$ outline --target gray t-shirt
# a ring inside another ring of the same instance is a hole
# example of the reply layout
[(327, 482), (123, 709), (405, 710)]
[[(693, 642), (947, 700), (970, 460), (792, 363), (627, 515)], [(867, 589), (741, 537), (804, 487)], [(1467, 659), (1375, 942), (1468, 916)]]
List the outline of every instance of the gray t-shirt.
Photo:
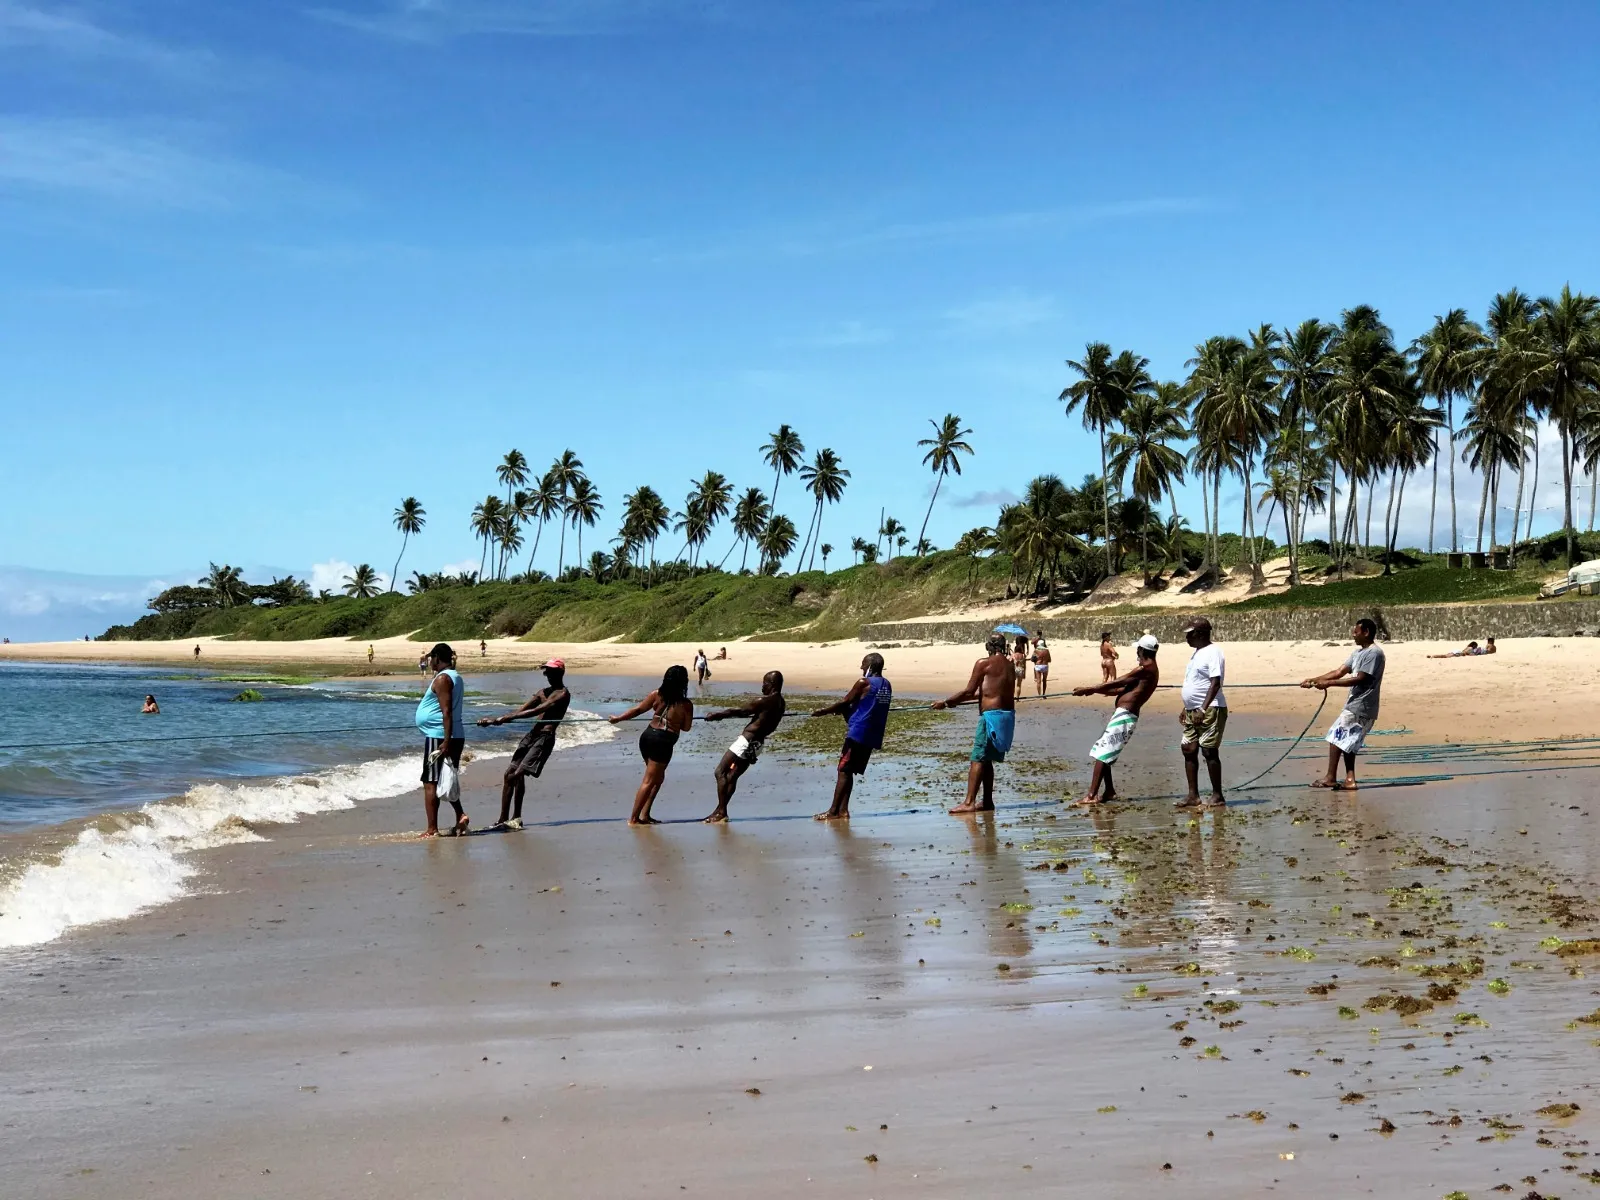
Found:
[(1382, 648), (1374, 644), (1364, 648), (1359, 648), (1352, 653), (1343, 666), (1344, 674), (1364, 673), (1368, 676), (1367, 680), (1350, 687), (1344, 708), (1362, 721), (1373, 721), (1378, 717), (1381, 687), (1385, 668), (1385, 654)]

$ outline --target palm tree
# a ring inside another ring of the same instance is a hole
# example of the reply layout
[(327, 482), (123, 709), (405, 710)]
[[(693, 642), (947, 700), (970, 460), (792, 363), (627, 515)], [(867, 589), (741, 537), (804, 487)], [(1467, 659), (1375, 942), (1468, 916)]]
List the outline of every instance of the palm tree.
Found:
[[(812, 464), (801, 468), (800, 477), (814, 498), (815, 507), (812, 525), (808, 538), (814, 564), (816, 549), (816, 542), (819, 537), (824, 505), (838, 502), (841, 498), (851, 474), (841, 463), (834, 451), (825, 448), (817, 452)], [(802, 556), (806, 553), (803, 545)]]
[(500, 569), (499, 578), (506, 577), (506, 565), (524, 543), (525, 537), (511, 510), (503, 511), (497, 524), (497, 539), (500, 545), (499, 556)]
[(1124, 374), (1113, 357), (1110, 345), (1103, 342), (1088, 343), (1083, 361), (1067, 360), (1066, 365), (1081, 377), (1062, 391), (1058, 399), (1065, 404), (1068, 417), (1081, 406), (1084, 427), (1096, 432), (1099, 438), (1102, 482), (1106, 489), (1103, 508), (1103, 526), (1105, 534), (1107, 569), (1111, 571), (1112, 553), (1110, 534), (1109, 477), (1107, 458), (1107, 430), (1119, 418), (1127, 402)]
[(1568, 567), (1578, 564), (1578, 557), (1573, 507), (1573, 468), (1581, 418), (1600, 390), (1600, 298), (1573, 292), (1568, 283), (1557, 297), (1540, 297), (1534, 327), (1537, 338), (1529, 373), (1529, 385), (1544, 394), (1548, 412), (1561, 434), (1564, 503), (1563, 518)]
[(394, 511), (393, 516), (394, 525), (403, 535), (402, 547), (397, 559), (388, 590), (394, 591), (394, 582), (398, 577), (399, 566), (410, 536), (421, 532), (425, 525), (426, 511), (416, 497), (406, 497)]
[[(1439, 403), (1443, 411), (1446, 444), (1453, 447), (1455, 438), (1454, 405), (1456, 398), (1469, 396), (1479, 380), (1482, 351), (1489, 344), (1482, 328), (1468, 318), (1465, 309), (1457, 308), (1436, 317), (1432, 327), (1412, 343), (1411, 349), (1421, 390)], [(1441, 456), (1436, 445), (1434, 456), (1433, 500), (1430, 505), (1429, 552), (1433, 552), (1438, 483), (1438, 462), (1440, 457), (1447, 458), (1451, 530), (1451, 552), (1460, 551), (1454, 468), (1456, 459), (1455, 452)]]
[(1497, 542), (1498, 495), (1501, 467), (1520, 462), (1526, 454), (1528, 442), (1525, 416), (1495, 402), (1492, 391), (1484, 387), (1467, 410), (1463, 425), (1457, 436), (1467, 448), (1464, 457), (1469, 466), (1481, 473), (1483, 481), (1477, 532), (1477, 551), (1483, 552), (1484, 517), (1488, 518), (1490, 551)]
[(776, 574), (785, 558), (794, 550), (798, 535), (795, 525), (786, 515), (778, 514), (770, 518), (757, 543), (761, 558), (762, 573)]
[(922, 462), (932, 468), (936, 482), (919, 536), (919, 547), (925, 538), (926, 528), (943, 479), (952, 469), (958, 476), (962, 473), (959, 454), (974, 454), (970, 445), (964, 440), (973, 431), (961, 427), (960, 418), (954, 414), (947, 414), (941, 423), (929, 420), (934, 429), (934, 438), (919, 440), (918, 447), (930, 447)]
[(482, 575), (487, 559), (490, 543), (497, 533), (503, 505), (498, 496), (490, 494), (472, 510), (470, 524), (475, 536), (483, 540), (484, 548), (480, 558), (480, 576)]
[(1437, 448), (1437, 433), (1443, 422), (1442, 411), (1426, 406), (1419, 389), (1413, 388), (1401, 397), (1398, 404), (1390, 414), (1385, 448), (1390, 464), (1391, 475), (1389, 504), (1385, 519), (1385, 536), (1384, 575), (1392, 574), (1392, 561), (1398, 537), (1406, 483), (1410, 475), (1429, 463)]
[(736, 545), (742, 546), (740, 573), (746, 569), (748, 548), (755, 539), (759, 538), (771, 514), (771, 508), (764, 493), (759, 488), (751, 487), (740, 498), (733, 508), (732, 527), (737, 537)]
[(1328, 347), (1336, 331), (1331, 325), (1315, 318), (1304, 321), (1286, 334), (1277, 348), (1277, 372), (1280, 391), (1279, 428), (1292, 434), (1286, 448), (1293, 454), (1295, 506), (1285, 510), (1291, 584), (1299, 584), (1299, 544), (1304, 540), (1301, 520), (1304, 498), (1312, 484), (1308, 471), (1317, 446), (1313, 434), (1317, 417), (1323, 406), (1324, 393), (1331, 374), (1328, 363)]
[(888, 561), (892, 562), (894, 554), (894, 539), (905, 532), (905, 526), (897, 519), (891, 516), (884, 519), (879, 531), (879, 537), (886, 542), (888, 551)]
[[(1109, 469), (1119, 488), (1131, 471), (1131, 491), (1133, 496), (1153, 505), (1184, 479), (1184, 458), (1168, 443), (1182, 440), (1187, 434), (1175, 410), (1171, 392), (1135, 395), (1123, 412), (1122, 430), (1111, 434)], [(1141, 563), (1145, 584), (1149, 584), (1148, 561), (1148, 540), (1142, 536)], [(1162, 385), (1175, 391), (1177, 385)]]
[(688, 507), (698, 511), (704, 523), (704, 534), (696, 548), (708, 539), (716, 524), (729, 510), (732, 493), (731, 485), (721, 473), (709, 470), (700, 482), (693, 485)]
[(871, 544), (865, 542), (864, 538), (856, 537), (852, 537), (851, 548), (853, 558), (853, 562), (860, 562), (860, 556), (864, 555), (867, 550), (871, 548)]
[(344, 579), (343, 592), (348, 596), (360, 599), (370, 598), (377, 595), (379, 590), (378, 576), (369, 564), (360, 564)]
[(522, 490), (516, 490), (504, 510), (503, 527), (519, 531), (514, 539), (501, 538), (500, 560), (500, 576), (505, 577), (510, 571), (510, 561), (515, 552), (524, 544), (525, 538), (520, 532), (521, 528), (536, 517), (535, 494)]
[(776, 471), (772, 503), (775, 507), (781, 478), (792, 473), (800, 466), (805, 448), (800, 436), (787, 424), (781, 424), (778, 430), (770, 435), (769, 440), (761, 449), (762, 460)]
[(528, 518), (538, 522), (530, 553), (527, 570), (531, 574), (543, 529), (547, 521), (561, 514), (563, 495), (554, 470), (546, 472), (537, 482), (533, 491), (528, 494)]
[[(1191, 370), (1185, 389), (1193, 406), (1193, 434), (1196, 444), (1188, 457), (1200, 476), (1203, 501), (1206, 505), (1207, 541), (1205, 561), (1208, 569), (1220, 570), (1220, 486), (1223, 473), (1242, 469), (1238, 446), (1227, 423), (1229, 396), (1236, 388), (1239, 362), (1247, 352), (1246, 344), (1238, 337), (1214, 336), (1197, 345), (1195, 355), (1185, 363)], [(1211, 485), (1211, 495), (1207, 499), (1205, 489), (1207, 479)]]
[(496, 469), (497, 478), (507, 488), (507, 504), (512, 500), (512, 489), (520, 487), (529, 480), (528, 464), (526, 458), (519, 450), (513, 448), (505, 456)]
[(820, 548), (821, 555), (823, 562), (823, 571), (827, 572), (827, 561), (834, 548), (830, 543), (823, 543)]
[[(1534, 382), (1529, 368), (1536, 355), (1537, 336), (1532, 325), (1537, 311), (1534, 302), (1517, 288), (1496, 296), (1487, 315), (1487, 344), (1476, 356), (1479, 373), (1479, 397), (1496, 425), (1502, 423), (1511, 430), (1532, 428), (1536, 438), (1538, 413), (1549, 410), (1548, 400)], [(1518, 486), (1510, 542), (1513, 554), (1525, 486), (1526, 454), (1519, 451), (1516, 459)], [(1495, 461), (1496, 485), (1502, 464)]]
[(247, 603), (249, 599), (248, 586), (243, 579), (241, 569), (228, 565), (219, 566), (213, 562), (206, 577), (199, 580), (199, 586), (208, 589), (219, 607), (228, 608)]
[(565, 503), (563, 528), (568, 522), (576, 529), (578, 541), (578, 560), (582, 562), (582, 540), (583, 528), (594, 526), (603, 507), (599, 492), (586, 476), (580, 476), (573, 483)]
[(1191, 387), (1199, 397), (1195, 412), (1197, 438), (1220, 440), (1231, 446), (1244, 487), (1244, 508), (1240, 526), (1254, 587), (1265, 582), (1257, 556), (1254, 529), (1253, 480), (1254, 465), (1275, 425), (1277, 385), (1273, 355), (1279, 340), (1268, 325), (1253, 333), (1250, 345), (1238, 338), (1214, 338), (1202, 345), (1192, 363)]
[(579, 480), (587, 479), (582, 462), (571, 449), (565, 449), (553, 463), (548, 474), (553, 480), (560, 498), (560, 509), (562, 516), (558, 549), (558, 562), (557, 579), (561, 575), (564, 562), (564, 536), (569, 510), (567, 502)]

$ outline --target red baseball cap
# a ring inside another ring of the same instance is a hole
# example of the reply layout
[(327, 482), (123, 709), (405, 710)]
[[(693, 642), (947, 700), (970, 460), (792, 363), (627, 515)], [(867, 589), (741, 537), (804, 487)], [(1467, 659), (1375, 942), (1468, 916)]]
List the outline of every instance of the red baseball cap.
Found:
[(565, 661), (557, 657), (549, 660), (543, 665), (543, 669), (550, 669), (565, 670)]

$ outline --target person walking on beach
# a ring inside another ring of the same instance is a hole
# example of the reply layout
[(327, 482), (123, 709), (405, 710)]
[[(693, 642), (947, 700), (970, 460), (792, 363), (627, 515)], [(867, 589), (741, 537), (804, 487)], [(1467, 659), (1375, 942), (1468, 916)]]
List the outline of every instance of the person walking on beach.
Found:
[(486, 641), (480, 639), (480, 657), (486, 658), (487, 654), (487, 648)]
[(1047, 695), (1048, 678), (1051, 660), (1050, 651), (1042, 636), (1035, 638), (1032, 658), (1037, 697), (1043, 697)]
[(763, 678), (761, 695), (748, 705), (707, 714), (705, 720), (711, 722), (740, 717), (749, 718), (746, 727), (725, 752), (714, 771), (718, 802), (713, 812), (703, 819), (705, 823), (720, 823), (728, 821), (728, 804), (735, 793), (738, 779), (756, 763), (767, 737), (777, 730), (786, 710), (786, 700), (782, 693), (783, 675), (778, 671), (770, 671)]
[[(1385, 651), (1373, 643), (1378, 629), (1371, 618), (1360, 618), (1351, 631), (1357, 648), (1340, 667), (1302, 681), (1300, 687), (1324, 690), (1334, 687), (1348, 688), (1349, 692), (1343, 708), (1326, 736), (1329, 747), (1326, 774), (1312, 783), (1312, 787), (1345, 790), (1357, 790), (1356, 756), (1377, 720), (1385, 662)], [(1336, 780), (1341, 755), (1345, 765), (1345, 777), (1342, 783)]]
[(1143, 704), (1152, 696), (1159, 682), (1159, 672), (1156, 659), (1160, 642), (1152, 635), (1146, 634), (1136, 642), (1136, 666), (1125, 675), (1099, 685), (1074, 688), (1074, 696), (1113, 695), (1118, 697), (1113, 713), (1104, 732), (1091, 748), (1090, 756), (1094, 763), (1090, 787), (1087, 793), (1078, 803), (1084, 807), (1117, 801), (1119, 797), (1115, 790), (1112, 768), (1135, 731)]
[(201, 655), (201, 648), (199, 644), (195, 644), (193, 651), (194, 659), (198, 660)]
[(538, 779), (554, 748), (559, 724), (565, 716), (571, 701), (571, 694), (564, 684), (565, 660), (551, 658), (542, 667), (547, 686), (537, 692), (519, 710), (497, 717), (480, 719), (477, 723), (481, 727), (500, 726), (516, 720), (533, 719), (533, 726), (518, 744), (503, 775), (500, 813), (495, 828), (510, 830), (522, 830), (522, 808), (528, 777)]
[(863, 775), (873, 752), (882, 747), (893, 695), (892, 686), (884, 676), (884, 660), (881, 654), (874, 652), (866, 655), (861, 662), (862, 675), (839, 702), (818, 709), (809, 714), (812, 718), (837, 715), (847, 717), (846, 734), (836, 768), (836, 783), (831, 806), (827, 811), (814, 815), (816, 820), (849, 820), (854, 777)]
[(374, 648), (370, 643), (365, 654), (370, 667), (373, 663), (375, 656)]
[[(439, 785), (442, 765), (446, 762), (458, 770), (464, 743), (464, 683), (455, 668), (455, 654), (450, 645), (440, 642), (429, 653), (429, 662), (435, 674), (423, 694), (416, 711), (415, 722), (425, 739), (421, 777), (427, 826), (420, 836), (427, 838), (438, 836)], [(457, 820), (444, 836), (462, 836), (468, 831), (469, 821), (459, 799), (449, 800)]]
[(702, 687), (711, 674), (707, 657), (703, 649), (699, 649), (696, 654), (693, 661), (696, 678), (697, 686)]
[(1205, 807), (1220, 807), (1226, 804), (1223, 790), (1220, 749), (1229, 713), (1223, 691), (1225, 664), (1223, 652), (1212, 640), (1211, 624), (1207, 618), (1199, 616), (1190, 620), (1184, 631), (1185, 640), (1193, 651), (1186, 667), (1181, 693), (1180, 723), (1182, 730), (1181, 744), (1188, 790), (1178, 807), (1201, 806), (1198, 781), (1198, 758), (1204, 756), (1212, 792), (1205, 802)]
[(1029, 656), (1029, 641), (1026, 635), (1018, 635), (1015, 642), (1011, 657), (1014, 670), (1014, 682), (1019, 685), (1024, 682), (1026, 675), (1027, 663)]
[(693, 719), (693, 704), (688, 698), (688, 671), (681, 665), (673, 665), (665, 672), (660, 686), (627, 711), (609, 718), (613, 725), (631, 719), (649, 710), (653, 714), (650, 723), (640, 736), (639, 747), (644, 763), (644, 771), (628, 823), (633, 826), (658, 824), (650, 812), (661, 787), (676, 744), (681, 733), (691, 727)]
[(1099, 650), (1102, 676), (1102, 682), (1112, 682), (1116, 677), (1116, 665), (1118, 654), (1112, 639), (1111, 630), (1103, 631)]
[[(979, 717), (970, 754), (966, 795), (964, 803), (948, 810), (953, 816), (993, 811), (994, 764), (1005, 760), (1014, 738), (1016, 680), (1005, 660), (1005, 638), (991, 634), (986, 644), (987, 655), (976, 662), (964, 689), (945, 700), (935, 701), (931, 707), (938, 711), (976, 700), (979, 704)], [(977, 799), (980, 786), (983, 800)]]

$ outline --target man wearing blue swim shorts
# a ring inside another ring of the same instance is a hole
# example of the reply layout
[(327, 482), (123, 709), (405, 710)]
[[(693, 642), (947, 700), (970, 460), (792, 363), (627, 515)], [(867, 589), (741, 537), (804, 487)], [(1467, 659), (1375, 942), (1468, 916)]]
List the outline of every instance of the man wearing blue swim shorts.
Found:
[[(1015, 677), (1003, 635), (992, 634), (986, 644), (987, 656), (976, 662), (965, 688), (946, 700), (936, 701), (931, 708), (941, 710), (977, 700), (981, 706), (970, 759), (965, 803), (948, 810), (953, 816), (993, 811), (994, 763), (1003, 761), (1012, 744), (1015, 724)], [(983, 800), (977, 801), (980, 787)]]

